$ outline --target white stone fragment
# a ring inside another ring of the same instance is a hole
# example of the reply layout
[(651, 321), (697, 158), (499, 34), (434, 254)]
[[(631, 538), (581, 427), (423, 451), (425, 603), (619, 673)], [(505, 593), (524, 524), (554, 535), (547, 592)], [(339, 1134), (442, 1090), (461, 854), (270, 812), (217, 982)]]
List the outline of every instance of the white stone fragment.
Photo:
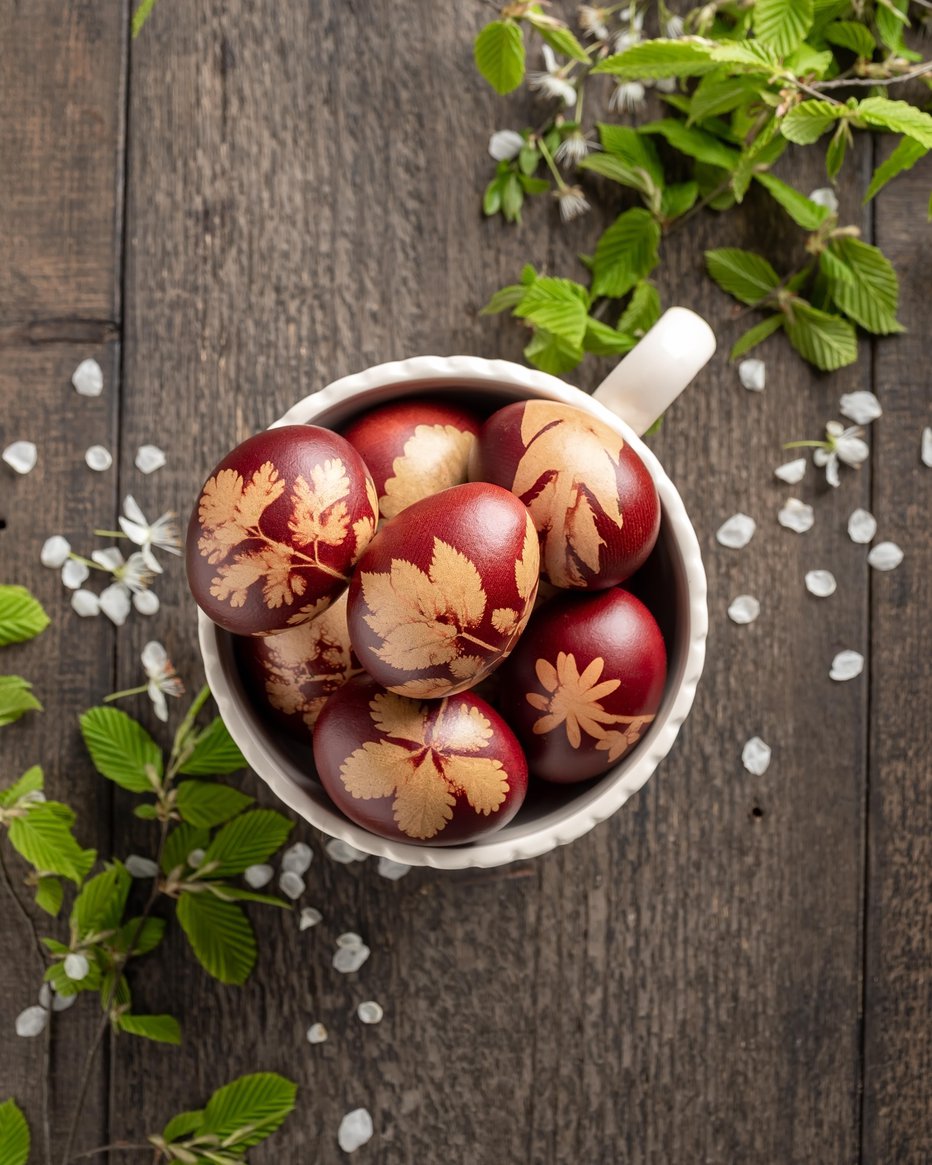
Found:
[(24, 1009), (15, 1019), (15, 1029), (17, 1036), (28, 1038), (38, 1036), (46, 1027), (49, 1014), (45, 1008), (37, 1004)]
[(99, 596), (100, 610), (118, 627), (123, 625), (131, 610), (131, 605), (128, 591), (124, 586), (115, 582), (103, 590)]
[(772, 753), (771, 748), (759, 737), (755, 736), (747, 741), (742, 751), (742, 762), (745, 769), (753, 775), (761, 776), (766, 772), (770, 764)]
[(90, 573), (89, 569), (85, 563), (69, 558), (63, 565), (61, 573), (61, 579), (64, 586), (69, 589), (76, 590), (86, 581)]
[(826, 570), (813, 570), (806, 573), (805, 578), (806, 589), (813, 595), (817, 597), (828, 597), (835, 593), (837, 586), (836, 581), (832, 573)]
[(922, 463), (927, 467), (932, 467), (932, 427), (926, 427), (922, 430), (921, 441), (921, 450), (920, 455)]
[(814, 523), (814, 512), (811, 506), (795, 498), (789, 498), (777, 515), (780, 525), (797, 533), (804, 533), (810, 530)]
[(87, 977), (90, 968), (88, 959), (84, 954), (72, 952), (67, 955), (64, 960), (64, 971), (67, 977), (74, 981), (81, 981)]
[(150, 589), (145, 591), (135, 592), (132, 597), (132, 604), (137, 612), (145, 616), (151, 616), (157, 613), (160, 607), (160, 602), (156, 593)]
[(757, 358), (748, 358), (740, 362), (738, 366), (738, 373), (741, 384), (750, 391), (760, 392), (765, 388), (766, 372), (764, 361)]
[(851, 650), (844, 650), (834, 657), (829, 674), (831, 679), (840, 682), (853, 679), (862, 673), (864, 665), (864, 657), (858, 652)]
[(194, 848), (187, 856), (187, 864), (192, 868), (197, 869), (202, 863), (205, 856), (205, 851), (201, 848)]
[(796, 484), (800, 482), (806, 474), (807, 462), (805, 458), (801, 457), (795, 459), (780, 466), (774, 471), (775, 476), (779, 479), (789, 484)]
[(342, 864), (347, 864), (357, 861), (365, 860), (368, 855), (342, 840), (333, 838), (326, 843), (325, 851), (332, 860)]
[(346, 974), (353, 973), (359, 970), (371, 954), (369, 946), (362, 944), (357, 946), (347, 947), (349, 946), (338, 947), (333, 957), (332, 965), (338, 972)]
[(323, 1023), (318, 1022), (313, 1024), (307, 1029), (306, 1036), (307, 1040), (310, 1044), (315, 1045), (326, 1041), (328, 1037), (328, 1031)]
[(281, 866), (283, 871), (289, 871), (302, 876), (308, 869), (312, 861), (313, 855), (310, 846), (300, 841), (288, 848), (283, 854)]
[(124, 866), (133, 878), (152, 878), (158, 876), (159, 868), (155, 861), (149, 858), (136, 854), (131, 854), (125, 859)]
[(166, 456), (162, 450), (155, 445), (148, 444), (138, 447), (134, 463), (139, 471), (145, 474), (151, 474), (166, 464)]
[(878, 399), (875, 394), (869, 391), (857, 391), (841, 395), (839, 408), (842, 415), (860, 425), (868, 424), (882, 416), (882, 408)]
[(37, 462), (37, 446), (30, 441), (20, 440), (12, 443), (3, 450), (2, 459), (9, 467), (19, 474), (24, 475), (29, 473), (35, 466)]
[(870, 566), (876, 570), (885, 571), (893, 570), (903, 561), (904, 553), (898, 545), (888, 540), (877, 544), (870, 550), (867, 560)]
[(341, 1121), (338, 1131), (338, 1144), (344, 1152), (351, 1153), (367, 1143), (373, 1135), (374, 1128), (371, 1116), (365, 1108), (358, 1108), (346, 1114)]
[(293, 871), (286, 870), (281, 873), (279, 880), (279, 887), (286, 896), (293, 900), (298, 899), (304, 892), (306, 888), (305, 882), (301, 876)]
[(104, 446), (98, 445), (93, 445), (86, 450), (85, 457), (85, 461), (88, 467), (94, 471), (99, 472), (103, 472), (111, 468), (113, 461), (112, 455)]
[(305, 907), (300, 911), (299, 920), (299, 930), (303, 931), (319, 924), (322, 920), (323, 916), (320, 911), (312, 907)]
[(853, 542), (860, 544), (867, 544), (873, 539), (877, 530), (877, 522), (871, 513), (858, 507), (849, 517), (847, 527), (849, 536)]
[(828, 187), (814, 189), (808, 196), (811, 201), (826, 208), (833, 213), (837, 213), (838, 209), (838, 204), (837, 197), (833, 188)]
[(246, 868), (243, 874), (244, 879), (248, 886), (254, 890), (258, 890), (264, 887), (271, 881), (274, 875), (274, 870), (272, 866), (267, 864), (255, 864)]
[(408, 864), (397, 862), (391, 859), (384, 857), (379, 857), (377, 869), (379, 875), (390, 880), (396, 881), (403, 877), (413, 868)]
[(361, 1022), (368, 1025), (378, 1024), (383, 1019), (384, 1013), (383, 1009), (377, 1001), (362, 1001), (357, 1008), (357, 1015)]
[(62, 535), (54, 535), (45, 540), (40, 553), (40, 561), (42, 565), (53, 569), (57, 569), (63, 566), (67, 560), (71, 550), (70, 543)]
[(89, 358), (79, 363), (72, 375), (72, 384), (79, 395), (90, 397), (96, 397), (100, 395), (103, 389), (103, 375), (101, 367), (96, 360)]
[(716, 540), (723, 546), (734, 549), (744, 548), (751, 540), (757, 528), (754, 519), (745, 514), (738, 512), (723, 523), (716, 533)]
[(750, 595), (739, 595), (730, 604), (727, 612), (730, 619), (736, 624), (745, 625), (754, 622), (759, 616), (761, 607), (758, 599)]
[(98, 596), (92, 592), (85, 589), (77, 590), (72, 596), (71, 605), (74, 611), (81, 617), (92, 617), (100, 614), (100, 602)]

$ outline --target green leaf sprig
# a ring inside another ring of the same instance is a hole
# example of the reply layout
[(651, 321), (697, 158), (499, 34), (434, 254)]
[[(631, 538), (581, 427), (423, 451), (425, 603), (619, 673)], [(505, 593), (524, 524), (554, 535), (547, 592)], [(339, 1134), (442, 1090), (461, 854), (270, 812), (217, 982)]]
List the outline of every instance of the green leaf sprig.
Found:
[[(0, 585), (0, 646), (28, 641), (40, 634), (49, 625), (49, 618), (39, 602), (24, 587), (11, 585)], [(30, 711), (42, 711), (42, 705), (32, 692), (32, 684), (22, 677), (14, 675), (0, 675), (0, 727), (11, 724)]]

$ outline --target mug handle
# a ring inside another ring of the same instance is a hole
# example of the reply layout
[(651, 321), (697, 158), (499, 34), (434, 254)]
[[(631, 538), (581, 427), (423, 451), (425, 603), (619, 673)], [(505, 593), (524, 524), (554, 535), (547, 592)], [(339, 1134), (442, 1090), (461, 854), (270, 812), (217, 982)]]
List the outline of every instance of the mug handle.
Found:
[(715, 335), (707, 322), (688, 308), (671, 307), (594, 391), (593, 397), (623, 419), (639, 435), (643, 435), (662, 414), (712, 357), (716, 347)]

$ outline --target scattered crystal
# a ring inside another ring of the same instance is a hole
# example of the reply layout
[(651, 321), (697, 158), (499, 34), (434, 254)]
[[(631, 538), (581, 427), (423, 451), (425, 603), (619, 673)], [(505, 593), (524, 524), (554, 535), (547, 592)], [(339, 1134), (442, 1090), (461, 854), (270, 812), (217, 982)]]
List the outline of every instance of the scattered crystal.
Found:
[(742, 513), (737, 513), (727, 520), (718, 530), (716, 534), (717, 541), (723, 546), (734, 549), (742, 548), (748, 544), (755, 533), (756, 525), (754, 519)]
[(64, 971), (67, 977), (74, 981), (80, 981), (86, 978), (89, 972), (90, 967), (88, 959), (84, 954), (72, 952), (67, 955), (64, 960)]
[(339, 947), (351, 948), (363, 945), (363, 940), (360, 935), (354, 932), (345, 932), (337, 937), (336, 944)]
[(305, 907), (300, 911), (299, 920), (299, 929), (302, 931), (313, 927), (320, 923), (323, 917), (320, 911), (312, 907)]
[(361, 1022), (368, 1025), (378, 1024), (382, 1019), (384, 1015), (383, 1009), (379, 1003), (375, 1001), (364, 1001), (359, 1004), (357, 1008), (357, 1015)]
[(333, 838), (326, 843), (325, 850), (328, 856), (333, 860), (342, 864), (346, 864), (367, 859), (368, 855), (342, 840)]
[(391, 859), (382, 856), (378, 861), (378, 874), (390, 880), (395, 881), (406, 875), (412, 867), (404, 863), (397, 862)]
[(870, 566), (877, 570), (884, 571), (889, 571), (898, 567), (903, 560), (904, 554), (901, 548), (895, 543), (888, 541), (877, 543), (870, 551), (867, 560)]
[(859, 653), (852, 650), (846, 650), (837, 654), (833, 660), (830, 671), (830, 678), (839, 682), (849, 680), (861, 674), (864, 664), (864, 657)]
[(346, 1114), (341, 1121), (338, 1131), (338, 1142), (340, 1147), (344, 1152), (351, 1153), (367, 1143), (373, 1135), (373, 1124), (371, 1116), (365, 1108), (358, 1108)]
[(202, 863), (205, 856), (205, 851), (201, 848), (194, 848), (187, 856), (187, 864), (192, 868), (197, 869)]
[(82, 396), (93, 397), (99, 396), (103, 389), (103, 376), (101, 368), (97, 361), (89, 358), (80, 362), (72, 376), (72, 383), (76, 391)]
[(76, 590), (86, 581), (90, 573), (89, 569), (85, 563), (69, 558), (63, 565), (61, 573), (61, 579), (64, 586), (69, 589)]
[(735, 623), (741, 625), (749, 624), (756, 620), (760, 613), (760, 601), (752, 595), (739, 595), (730, 604), (727, 612), (730, 619)]
[(789, 498), (778, 514), (778, 520), (781, 526), (801, 534), (810, 530), (814, 523), (814, 512), (811, 506), (795, 498)]
[(738, 372), (741, 383), (747, 390), (761, 392), (765, 386), (766, 371), (764, 362), (757, 358), (749, 358), (741, 361), (738, 367)]
[(878, 399), (874, 393), (867, 391), (858, 391), (851, 393), (843, 394), (840, 399), (840, 411), (842, 415), (860, 425), (868, 424), (882, 416), (882, 408)]
[(310, 866), (313, 855), (311, 848), (306, 843), (300, 842), (289, 847), (282, 856), (282, 870), (293, 872), (302, 876)]
[(850, 515), (847, 526), (849, 536), (853, 542), (860, 544), (867, 544), (873, 539), (877, 530), (877, 522), (871, 513), (859, 507)]
[(755, 736), (747, 741), (742, 751), (742, 762), (745, 769), (753, 775), (760, 776), (766, 772), (770, 764), (772, 753), (771, 748), (759, 737)]
[(116, 583), (106, 587), (99, 597), (100, 611), (104, 614), (118, 627), (123, 625), (131, 610), (131, 605), (128, 591), (123, 585)]
[(808, 591), (816, 597), (828, 597), (835, 593), (837, 586), (836, 581), (832, 573), (826, 570), (813, 570), (806, 573), (805, 578), (805, 584)]
[(306, 1036), (308, 1042), (313, 1045), (327, 1041), (328, 1033), (324, 1024), (319, 1022), (313, 1024), (307, 1029)]
[(43, 566), (55, 569), (62, 567), (68, 559), (71, 549), (69, 542), (62, 535), (55, 535), (48, 538), (44, 543), (40, 552), (40, 561)]
[(97, 616), (100, 612), (100, 602), (98, 596), (92, 592), (85, 589), (81, 589), (73, 593), (71, 600), (71, 605), (74, 611), (81, 617)]
[(246, 868), (243, 874), (244, 879), (248, 886), (255, 890), (259, 890), (268, 884), (274, 876), (274, 872), (273, 867), (267, 864), (255, 864)]
[(284, 870), (279, 877), (279, 886), (281, 890), (285, 895), (293, 900), (299, 898), (306, 888), (303, 878), (298, 874), (289, 870)]
[(155, 445), (147, 444), (138, 448), (135, 460), (136, 467), (144, 474), (150, 474), (166, 465), (166, 457), (163, 451)]
[(817, 204), (826, 208), (833, 213), (837, 213), (838, 209), (838, 204), (837, 197), (833, 188), (829, 187), (824, 187), (813, 190), (809, 195), (809, 199)]
[(921, 452), (920, 454), (922, 463), (927, 467), (932, 467), (932, 427), (925, 427), (922, 432), (921, 441)]
[(125, 860), (124, 865), (127, 871), (135, 878), (152, 878), (158, 876), (159, 868), (155, 861), (149, 858), (136, 854), (131, 854)]
[(45, 1008), (37, 1004), (24, 1009), (15, 1019), (15, 1029), (17, 1036), (26, 1038), (38, 1036), (46, 1027), (49, 1014)]
[(789, 484), (796, 484), (800, 482), (806, 473), (807, 463), (806, 458), (800, 457), (778, 467), (774, 472), (777, 478)]
[(35, 466), (37, 462), (37, 448), (35, 444), (24, 440), (12, 442), (2, 453), (2, 460), (16, 472), (22, 475), (28, 474)]
[(350, 947), (344, 946), (338, 948), (333, 957), (332, 965), (338, 972), (346, 974), (358, 971), (367, 960), (371, 952), (368, 946), (363, 944)]
[(135, 592), (132, 597), (132, 603), (137, 612), (145, 616), (150, 616), (156, 614), (160, 607), (160, 601), (154, 591), (149, 590), (139, 592)]
[(109, 451), (104, 447), (100, 445), (93, 445), (86, 450), (85, 457), (85, 461), (88, 467), (93, 470), (99, 472), (103, 472), (109, 469), (113, 463), (113, 458)]

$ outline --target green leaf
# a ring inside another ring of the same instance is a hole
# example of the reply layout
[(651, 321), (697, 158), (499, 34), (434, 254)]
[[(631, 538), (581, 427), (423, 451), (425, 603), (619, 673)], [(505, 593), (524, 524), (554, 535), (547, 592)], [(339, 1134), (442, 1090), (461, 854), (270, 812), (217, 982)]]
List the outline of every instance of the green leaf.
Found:
[(634, 336), (624, 334), (596, 319), (590, 317), (588, 323), (583, 345), (586, 352), (599, 356), (610, 356), (624, 354), (631, 350), (637, 342)]
[(233, 904), (223, 902), (208, 893), (196, 893), (184, 892), (178, 899), (177, 916), (196, 958), (210, 975), (224, 983), (240, 985), (246, 981), (256, 961), (257, 951), (255, 937), (249, 922), (242, 910)]
[(163, 939), (166, 926), (165, 920), (157, 917), (150, 916), (142, 920), (138, 917), (129, 919), (119, 930), (118, 943), (119, 949), (123, 951), (127, 950), (131, 941), (133, 945), (131, 954), (135, 957), (149, 953), (157, 947)]
[(776, 161), (787, 146), (787, 140), (776, 132), (776, 121), (770, 121), (761, 132), (758, 137), (741, 155), (732, 175), (731, 184), (737, 202), (742, 201), (754, 175), (765, 171)]
[(724, 144), (711, 134), (702, 129), (687, 126), (683, 123), (672, 119), (662, 119), (640, 127), (640, 132), (647, 134), (658, 134), (664, 137), (673, 148), (686, 155), (708, 164), (721, 167), (729, 170), (734, 168), (740, 156), (738, 151)]
[(813, 22), (813, 9), (812, 0), (756, 0), (754, 7), (754, 31), (757, 38), (780, 56), (786, 56), (804, 40)]
[(814, 99), (805, 101), (791, 109), (780, 122), (781, 133), (788, 140), (797, 144), (811, 144), (817, 140), (840, 118), (848, 116), (852, 112), (845, 107), (821, 99)]
[(130, 876), (122, 865), (118, 862), (87, 881), (76, 898), (71, 911), (70, 922), (79, 939), (84, 939), (88, 934), (116, 930), (120, 923), (132, 881)]
[(538, 279), (527, 290), (514, 311), (515, 317), (528, 319), (538, 327), (560, 337), (576, 348), (581, 345), (586, 326), (588, 299), (585, 289), (570, 280), (544, 276)]
[(205, 1108), (201, 1134), (212, 1133), (224, 1139), (246, 1128), (252, 1130), (243, 1138), (235, 1141), (238, 1148), (248, 1148), (257, 1144), (277, 1130), (294, 1108), (297, 1087), (294, 1083), (275, 1073), (260, 1073), (242, 1077), (213, 1093)]
[(94, 764), (99, 773), (130, 792), (153, 793), (153, 785), (146, 772), (150, 768), (160, 778), (163, 771), (162, 753), (155, 741), (137, 721), (118, 709), (100, 706), (90, 709), (80, 717), (81, 732)]
[(166, 1142), (170, 1143), (188, 1137), (192, 1134), (200, 1131), (204, 1117), (204, 1110), (193, 1110), (178, 1114), (167, 1123), (162, 1132), (162, 1136)]
[(134, 816), (142, 820), (155, 820), (158, 815), (157, 810), (155, 805), (147, 802), (138, 805), (133, 808), (132, 812)]
[[(847, 265), (830, 250), (824, 250), (819, 257), (820, 271), (828, 282), (825, 286), (825, 291), (828, 295), (829, 283), (839, 282), (854, 283), (854, 274)], [(813, 301), (818, 297), (812, 296)]]
[(592, 292), (593, 297), (606, 296), (619, 297), (625, 294), (652, 271), (658, 261), (657, 251), (661, 235), (659, 224), (649, 212), (640, 208), (634, 208), (621, 214), (599, 239), (594, 254)]
[(833, 135), (826, 152), (826, 174), (833, 183), (840, 170), (844, 160), (848, 145), (851, 139), (850, 129), (847, 122), (841, 122)]
[(63, 888), (60, 878), (53, 876), (44, 876), (39, 879), (36, 888), (36, 905), (45, 912), (54, 917), (58, 915), (63, 901)]
[(722, 289), (744, 303), (754, 305), (765, 299), (780, 283), (779, 277), (768, 261), (755, 253), (735, 248), (723, 248), (704, 252), (709, 274)]
[(262, 863), (283, 845), (293, 827), (291, 822), (281, 814), (273, 810), (257, 809), (242, 814), (224, 826), (216, 833), (206, 851), (204, 863), (219, 862), (213, 876), (220, 877), (240, 873), (250, 866)]
[(0, 1104), (0, 1165), (27, 1165), (30, 1152), (30, 1134), (28, 1124), (25, 1117), (12, 1098)]
[(709, 55), (713, 62), (731, 65), (736, 68), (746, 68), (750, 73), (770, 77), (779, 63), (777, 56), (770, 47), (759, 41), (744, 40), (744, 41), (733, 40), (719, 43), (711, 48)]
[(549, 332), (539, 327), (524, 350), (524, 355), (528, 362), (539, 369), (554, 375), (559, 375), (576, 367), (583, 358), (584, 352), (581, 344), (573, 344), (562, 337)]
[(645, 281), (638, 284), (617, 324), (618, 330), (639, 337), (646, 333), (660, 317), (662, 308), (659, 295), (656, 289), (651, 283)]
[(877, 334), (887, 334), (904, 331), (896, 319), (899, 294), (898, 278), (891, 264), (879, 249), (858, 239), (843, 236), (833, 239), (829, 244), (829, 252), (849, 269), (852, 280), (834, 279), (829, 275), (831, 296), (837, 306), (848, 316), (867, 330)]
[(31, 793), (43, 790), (44, 784), (43, 769), (39, 766), (34, 766), (29, 769), (16, 781), (10, 786), (0, 792), (0, 808), (9, 808), (23, 797)]
[(562, 26), (554, 26), (544, 22), (539, 23), (534, 14), (530, 12), (526, 18), (537, 30), (545, 42), (556, 52), (564, 55), (585, 64), (589, 64), (589, 57), (583, 47), (569, 28)]
[(906, 135), (927, 148), (932, 148), (932, 116), (904, 101), (892, 100), (882, 97), (869, 97), (859, 103), (855, 114), (868, 124)]
[(194, 825), (209, 828), (224, 823), (250, 805), (254, 799), (234, 788), (221, 784), (193, 780), (180, 783), (177, 789), (177, 805), (183, 819)]
[(484, 27), (477, 36), (474, 47), (474, 57), (477, 68), (486, 81), (500, 94), (509, 93), (521, 84), (525, 73), (525, 48), (521, 29), (512, 19), (501, 21), (494, 21)]
[(710, 71), (715, 67), (710, 58), (711, 46), (707, 43), (684, 39), (667, 40), (657, 39), (641, 42), (603, 60), (592, 69), (593, 74), (609, 74), (623, 80), (654, 80), (663, 78), (697, 76)]
[(524, 264), (519, 278), (519, 282), (526, 287), (532, 285), (539, 276), (536, 270), (530, 263)]
[(206, 849), (209, 843), (209, 831), (184, 823), (171, 830), (164, 846), (160, 865), (163, 873), (167, 875), (176, 868), (186, 866), (188, 856), (194, 849)]
[(754, 173), (754, 177), (783, 208), (796, 224), (809, 231), (815, 231), (829, 215), (829, 210), (813, 201), (770, 173)]
[(14, 818), (9, 824), (9, 839), (14, 848), (41, 873), (56, 874), (67, 878), (79, 885), (87, 875), (96, 857), (95, 850), (85, 850), (80, 847), (71, 832), (72, 813), (66, 807), (54, 802), (32, 804), (26, 816)]
[(792, 300), (786, 316), (785, 329), (792, 345), (806, 360), (825, 371), (832, 371), (855, 362), (857, 358), (857, 341), (853, 325), (840, 317), (818, 310), (804, 300)]
[(505, 286), (494, 293), (488, 302), (480, 311), (479, 315), (489, 315), (512, 309), (522, 298), (526, 289), (523, 284), (515, 284)]
[(498, 213), (501, 208), (502, 182), (501, 178), (495, 177), (487, 186), (484, 194), (482, 208), (485, 215), (490, 217)]
[(117, 1025), (121, 1031), (157, 1042), (179, 1045), (181, 1041), (181, 1028), (176, 1018), (168, 1014), (152, 1015), (137, 1015), (130, 1013), (124, 1013), (117, 1019)]
[(141, 0), (133, 15), (131, 29), (131, 33), (133, 40), (137, 37), (151, 14), (157, 0)]
[(536, 172), (542, 156), (538, 149), (530, 145), (526, 145), (520, 149), (518, 157), (518, 166), (522, 174), (530, 176)]
[(910, 169), (929, 151), (913, 138), (903, 137), (888, 158), (878, 166), (873, 175), (864, 199), (865, 203), (874, 197), (888, 182), (899, 174)]
[(217, 716), (196, 738), (196, 742), (192, 753), (179, 768), (179, 772), (185, 775), (224, 775), (239, 771), (247, 767), (246, 761), (221, 718)]
[(698, 197), (698, 184), (692, 180), (684, 183), (670, 185), (663, 190), (661, 198), (660, 213), (665, 222), (669, 222), (681, 216), (691, 209)]
[(910, 24), (906, 15), (909, 0), (877, 0), (874, 10), (874, 16), (878, 31), (885, 46), (895, 52), (901, 49), (903, 42), (903, 30)]
[(765, 319), (746, 331), (734, 344), (730, 352), (730, 359), (734, 360), (744, 355), (784, 325), (784, 317), (778, 314)]
[(859, 58), (869, 60), (873, 57), (876, 46), (874, 38), (867, 27), (861, 22), (845, 20), (831, 23), (823, 30), (822, 34), (829, 43), (848, 49), (856, 54)]
[(291, 904), (283, 899), (274, 896), (256, 892), (224, 882), (210, 881), (211, 891), (225, 901), (245, 901), (274, 906), (286, 909), (291, 909)]
[(785, 58), (784, 66), (798, 76), (813, 79), (822, 79), (834, 65), (835, 61), (833, 52), (829, 49), (821, 51), (817, 50), (807, 43), (803, 43)]
[(20, 676), (0, 676), (0, 727), (13, 723), (28, 711), (42, 711), (42, 704), (32, 695), (30, 683)]
[(632, 167), (629, 162), (612, 154), (602, 153), (594, 153), (581, 160), (577, 165), (577, 169), (590, 172), (617, 182), (622, 185), (639, 191), (648, 196), (654, 187), (646, 171)]
[(31, 640), (43, 631), (48, 625), (50, 621), (41, 605), (26, 588), (16, 585), (0, 585), (0, 646)]
[(518, 175), (518, 180), (522, 190), (525, 194), (532, 195), (538, 195), (546, 193), (551, 190), (551, 184), (548, 179), (531, 177), (522, 173)]
[(629, 126), (614, 125), (605, 123), (597, 123), (601, 144), (605, 152), (626, 162), (632, 170), (645, 172), (650, 180), (648, 188), (662, 189), (665, 182), (664, 171), (654, 142)]
[(515, 222), (520, 221), (520, 213), (524, 199), (523, 190), (518, 175), (514, 173), (509, 173), (502, 183), (502, 212), (507, 222)]
[(693, 94), (689, 106), (688, 126), (707, 118), (730, 112), (749, 101), (756, 94), (756, 87), (750, 79), (741, 74), (733, 75), (723, 69), (717, 69), (701, 78)]

